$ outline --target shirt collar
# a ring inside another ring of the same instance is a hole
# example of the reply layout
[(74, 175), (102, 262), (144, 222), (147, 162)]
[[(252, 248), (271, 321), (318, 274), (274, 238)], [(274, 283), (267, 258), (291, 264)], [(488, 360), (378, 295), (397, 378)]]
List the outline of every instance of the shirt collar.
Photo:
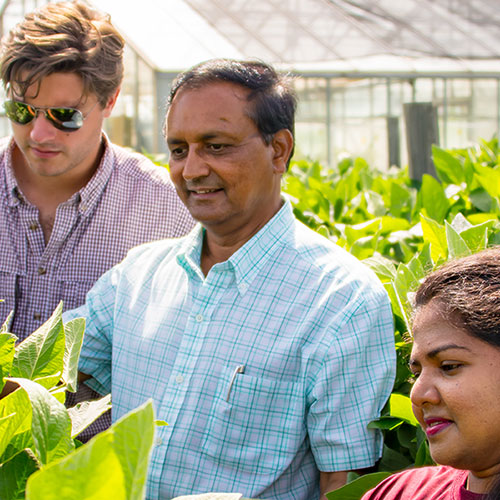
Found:
[[(293, 209), (289, 200), (285, 199), (283, 206), (264, 227), (240, 248), (225, 262), (216, 264), (212, 269), (225, 270), (231, 270), (235, 276), (235, 281), (240, 293), (244, 294), (262, 268), (276, 251), (278, 247), (282, 246), (293, 240), (294, 236), (291, 227), (294, 221)], [(197, 274), (203, 281), (204, 277), (200, 267), (201, 251), (204, 233), (204, 229), (199, 223), (185, 239), (177, 255), (177, 261), (190, 275)]]

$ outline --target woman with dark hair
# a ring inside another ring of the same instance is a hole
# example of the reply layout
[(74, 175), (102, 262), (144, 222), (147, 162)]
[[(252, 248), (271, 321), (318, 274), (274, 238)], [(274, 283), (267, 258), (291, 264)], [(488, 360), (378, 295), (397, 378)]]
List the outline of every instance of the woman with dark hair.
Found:
[(388, 478), (363, 496), (363, 500), (487, 500), (500, 498), (500, 249), (491, 249), (450, 262), (428, 276), (416, 292), (414, 318), (412, 331), (413, 339), (410, 367), (415, 376), (411, 397), (414, 413), (427, 436), (432, 457), (438, 466), (406, 470)]

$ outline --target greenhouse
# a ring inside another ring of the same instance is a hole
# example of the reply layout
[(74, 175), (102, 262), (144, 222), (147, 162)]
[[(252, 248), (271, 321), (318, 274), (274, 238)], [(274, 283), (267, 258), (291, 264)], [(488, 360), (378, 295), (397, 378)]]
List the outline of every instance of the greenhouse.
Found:
[[(251, 2), (239, 0), (142, 0), (139, 8), (118, 0), (91, 0), (95, 6), (109, 13), (127, 41), (126, 72), (120, 100), (107, 124), (107, 131), (113, 141), (149, 152), (165, 152), (162, 130), (165, 98), (173, 79), (178, 72), (200, 61), (215, 57), (256, 58), (269, 62), (296, 77), (295, 84), (300, 99), (297, 124), (297, 155), (332, 164), (344, 153), (363, 156), (379, 168), (406, 163), (404, 103), (431, 102), (438, 115), (439, 143), (444, 147), (466, 146), (481, 138), (490, 138), (498, 132), (500, 120), (500, 14), (496, 0), (383, 0), (376, 2), (364, 0), (255, 0)], [(25, 13), (44, 2), (33, 0), (4, 0), (0, 10), (3, 33)], [(8, 123), (2, 119), (2, 133), (8, 133)]]

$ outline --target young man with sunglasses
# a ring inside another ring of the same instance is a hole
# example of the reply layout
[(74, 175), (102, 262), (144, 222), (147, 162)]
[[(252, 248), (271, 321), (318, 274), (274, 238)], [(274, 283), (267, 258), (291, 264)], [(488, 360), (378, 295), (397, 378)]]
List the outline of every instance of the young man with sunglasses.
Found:
[(40, 326), (50, 315), (61, 299), (66, 310), (84, 303), (86, 293), (99, 276), (123, 258), (131, 247), (152, 240), (183, 235), (193, 226), (194, 222), (175, 192), (166, 170), (154, 165), (144, 157), (111, 144), (102, 130), (103, 121), (110, 115), (118, 96), (123, 74), (123, 39), (112, 25), (108, 16), (80, 2), (49, 3), (29, 15), (10, 32), (3, 44), (0, 60), (1, 77), (6, 90), (5, 114), (11, 120), (13, 136), (0, 143), (0, 247), (0, 322), (13, 310), (10, 329), (21, 340)]

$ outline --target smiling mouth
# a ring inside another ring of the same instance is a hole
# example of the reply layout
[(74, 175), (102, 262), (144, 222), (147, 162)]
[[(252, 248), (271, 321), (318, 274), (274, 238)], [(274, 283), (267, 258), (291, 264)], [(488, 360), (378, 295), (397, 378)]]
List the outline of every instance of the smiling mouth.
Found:
[(220, 190), (218, 189), (199, 189), (195, 190), (192, 190), (192, 192), (199, 194), (205, 194), (215, 192)]
[(222, 191), (222, 188), (199, 188), (195, 189), (188, 189), (189, 193), (193, 195), (199, 196), (208, 195)]
[(430, 418), (425, 420), (425, 432), (428, 437), (434, 436), (449, 427), (453, 423), (451, 420), (439, 418)]

